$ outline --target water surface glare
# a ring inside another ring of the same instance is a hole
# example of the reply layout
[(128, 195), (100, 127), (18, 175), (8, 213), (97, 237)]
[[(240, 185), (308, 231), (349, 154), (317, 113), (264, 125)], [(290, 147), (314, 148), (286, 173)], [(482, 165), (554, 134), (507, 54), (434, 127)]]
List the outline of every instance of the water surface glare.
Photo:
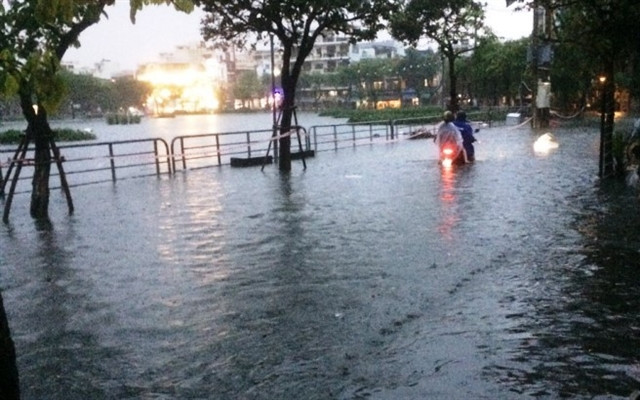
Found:
[(295, 160), (291, 174), (280, 174), (276, 167), (241, 169), (227, 167), (190, 171), (171, 178), (149, 178), (73, 188), (76, 214), (68, 218), (62, 194), (54, 192), (51, 205), (53, 230), (38, 230), (28, 215), (27, 195), (15, 199), (10, 224), (0, 227), (0, 283), (16, 349), (24, 399), (504, 399), (534, 398), (623, 399), (640, 386), (640, 302), (637, 290), (639, 280), (640, 216), (636, 194), (620, 185), (599, 186), (597, 179), (598, 134), (593, 131), (558, 131), (559, 148), (545, 155), (533, 153), (536, 135), (525, 129), (492, 128), (480, 131), (476, 164), (447, 172), (436, 166), (436, 152), (431, 141), (410, 141), (322, 153), (307, 162), (307, 171)]

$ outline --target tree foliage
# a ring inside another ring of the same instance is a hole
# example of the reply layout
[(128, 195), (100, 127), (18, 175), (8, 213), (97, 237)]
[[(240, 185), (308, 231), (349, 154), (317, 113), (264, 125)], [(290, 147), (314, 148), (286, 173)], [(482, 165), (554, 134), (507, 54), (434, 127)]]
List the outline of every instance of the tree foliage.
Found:
[(482, 5), (471, 0), (408, 0), (401, 11), (394, 14), (391, 19), (391, 31), (393, 36), (402, 41), (413, 43), (424, 37), (431, 39), (438, 45), (440, 51), (448, 63), (449, 75), (449, 83), (450, 109), (457, 110), (458, 106), (457, 78), (455, 68), (455, 62), (462, 54), (472, 51), (475, 45), (475, 40), (484, 28), (484, 10)]
[(438, 74), (441, 67), (441, 62), (440, 58), (433, 50), (429, 49), (421, 51), (411, 47), (406, 50), (405, 57), (398, 61), (397, 69), (397, 73), (405, 82), (407, 88), (414, 89), (418, 98), (425, 101), (431, 98), (431, 92), (433, 89), (430, 84)]
[[(27, 121), (26, 140), (35, 144), (35, 167), (32, 181), (31, 214), (34, 218), (48, 219), (49, 179), (52, 159), (53, 135), (48, 122), (48, 114), (60, 104), (64, 94), (64, 86), (60, 71), (60, 62), (68, 49), (74, 46), (79, 46), (79, 37), (83, 31), (99, 21), (105, 15), (105, 9), (114, 4), (115, 0), (13, 0), (0, 3), (0, 74), (0, 90), (5, 95), (18, 95), (22, 112)], [(146, 4), (174, 3), (178, 8), (187, 7), (190, 1), (184, 0), (130, 0), (133, 20), (136, 11)]]
[[(584, 57), (592, 61), (589, 65), (596, 65), (599, 70), (598, 75), (604, 78), (599, 88), (601, 95), (601, 141), (599, 167), (599, 176), (604, 177), (613, 175), (614, 165), (612, 154), (615, 109), (616, 105), (615, 98), (616, 77), (620, 71), (626, 71), (633, 76), (637, 76), (637, 63), (640, 46), (640, 35), (637, 25), (640, 15), (640, 4), (632, 0), (583, 0), (578, 2), (567, 0), (546, 0), (541, 3), (548, 12), (552, 12), (555, 17), (553, 39), (558, 41), (560, 45), (580, 51)], [(596, 78), (592, 82), (599, 82)]]
[(251, 100), (264, 94), (263, 85), (255, 71), (242, 71), (237, 77), (233, 87), (233, 94), (235, 98), (241, 100), (244, 104), (248, 104), (251, 108)]
[(137, 80), (132, 77), (120, 77), (103, 83), (107, 85), (111, 91), (113, 104), (105, 104), (100, 107), (104, 110), (109, 110), (114, 111), (120, 109), (126, 109), (132, 106), (142, 109), (144, 104), (152, 91), (152, 86), (147, 82), (142, 82)]
[(494, 106), (505, 104), (512, 105), (521, 104), (524, 97), (528, 94), (533, 84), (532, 78), (528, 72), (527, 55), (528, 39), (502, 42), (493, 36), (489, 36), (479, 40), (473, 54), (467, 58), (462, 58), (458, 64), (457, 71), (460, 78), (460, 92), (464, 94), (470, 99), (478, 101), (479, 105)]
[[(385, 0), (287, 0), (273, 1), (237, 0), (232, 2), (227, 0), (195, 0), (195, 4), (201, 6), (206, 13), (203, 22), (203, 36), (214, 45), (225, 47), (232, 44), (242, 48), (248, 45), (266, 44), (273, 37), (281, 50), (281, 80), (284, 96), (281, 124), (281, 133), (287, 133), (290, 129), (295, 102), (295, 92), (304, 62), (320, 36), (343, 34), (354, 40), (370, 40), (375, 38), (377, 32), (383, 28), (384, 19), (394, 7), (396, 3)], [(286, 135), (280, 139), (280, 169), (286, 171), (291, 169), (290, 146), (290, 138)]]
[(591, 81), (609, 70), (609, 81), (614, 81), (616, 72), (623, 72), (628, 79), (617, 82), (629, 84), (628, 89), (637, 94), (638, 70), (640, 51), (640, 30), (637, 25), (640, 15), (640, 3), (633, 0), (536, 0), (519, 0), (519, 7), (540, 7), (553, 16), (552, 32), (549, 39), (554, 45), (554, 62), (552, 68), (552, 82), (554, 86), (554, 92), (560, 91), (563, 98), (582, 95)]

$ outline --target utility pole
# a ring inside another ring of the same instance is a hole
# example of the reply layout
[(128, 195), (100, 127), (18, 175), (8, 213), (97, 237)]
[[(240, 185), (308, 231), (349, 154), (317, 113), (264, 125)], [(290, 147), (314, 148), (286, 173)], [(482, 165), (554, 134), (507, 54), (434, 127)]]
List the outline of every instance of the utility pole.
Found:
[[(550, 101), (551, 89), (549, 77), (549, 69), (551, 58), (551, 49), (549, 43), (551, 24), (551, 16), (548, 10), (534, 2), (533, 7), (533, 28), (531, 44), (531, 55), (532, 69), (535, 81), (534, 86), (534, 94), (532, 104), (532, 124), (535, 129), (549, 127), (550, 109)], [(544, 43), (541, 43), (541, 39), (544, 39)]]
[(600, 84), (600, 88), (602, 92), (601, 97), (600, 147), (599, 162), (599, 178), (608, 178), (614, 174), (613, 147), (613, 137), (615, 110), (615, 98), (614, 69), (613, 57), (603, 57), (604, 70), (603, 75), (599, 78)]

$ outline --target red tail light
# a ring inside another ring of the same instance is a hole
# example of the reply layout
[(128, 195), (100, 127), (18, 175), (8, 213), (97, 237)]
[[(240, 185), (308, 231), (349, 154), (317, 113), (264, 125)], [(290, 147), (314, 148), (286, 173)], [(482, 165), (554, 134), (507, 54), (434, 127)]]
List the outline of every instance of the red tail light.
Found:
[(447, 156), (452, 156), (454, 154), (454, 150), (450, 148), (446, 147), (448, 148), (443, 148), (442, 153)]

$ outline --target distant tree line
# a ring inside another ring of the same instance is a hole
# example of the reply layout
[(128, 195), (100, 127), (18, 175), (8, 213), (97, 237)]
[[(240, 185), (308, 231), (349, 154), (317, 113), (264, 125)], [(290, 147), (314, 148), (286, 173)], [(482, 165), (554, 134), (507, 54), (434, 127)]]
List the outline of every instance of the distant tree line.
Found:
[[(104, 79), (85, 74), (77, 74), (63, 68), (59, 73), (64, 85), (59, 107), (52, 113), (53, 117), (73, 118), (102, 116), (104, 113), (115, 112), (133, 107), (140, 109), (144, 107), (145, 102), (151, 92), (151, 88), (148, 83), (139, 81), (130, 76), (110, 79)], [(18, 96), (12, 96), (7, 98), (0, 98), (0, 119), (18, 119), (22, 118), (20, 103)]]
[[(442, 105), (442, 92), (449, 96), (447, 88), (449, 71), (442, 54), (432, 49), (420, 50), (409, 46), (405, 52), (405, 56), (391, 59), (365, 59), (359, 62), (337, 68), (334, 72), (322, 73), (301, 73), (296, 96), (300, 105), (314, 109), (322, 109), (350, 103), (357, 100), (372, 104), (386, 96), (402, 97), (404, 90), (411, 89), (411, 94), (419, 100), (419, 106)], [(477, 39), (472, 52), (467, 53), (457, 59), (455, 66), (457, 81), (456, 95), (461, 102), (461, 107), (492, 107), (501, 106), (529, 108), (536, 82), (530, 59), (531, 37), (504, 41), (490, 33)], [(571, 42), (556, 42), (553, 46), (553, 58), (548, 71), (553, 94), (552, 107), (562, 112), (573, 112), (584, 108), (588, 105), (597, 110), (600, 104), (599, 93), (600, 60), (594, 56), (579, 52)], [(268, 79), (260, 79), (254, 71), (244, 73), (235, 85), (234, 96), (247, 102), (268, 92), (270, 85)], [(625, 66), (616, 72), (616, 89), (620, 92), (627, 92), (633, 98), (638, 96), (638, 70), (631, 67), (632, 59)], [(328, 97), (328, 92), (334, 92), (336, 96)], [(403, 106), (411, 105), (405, 102)]]

